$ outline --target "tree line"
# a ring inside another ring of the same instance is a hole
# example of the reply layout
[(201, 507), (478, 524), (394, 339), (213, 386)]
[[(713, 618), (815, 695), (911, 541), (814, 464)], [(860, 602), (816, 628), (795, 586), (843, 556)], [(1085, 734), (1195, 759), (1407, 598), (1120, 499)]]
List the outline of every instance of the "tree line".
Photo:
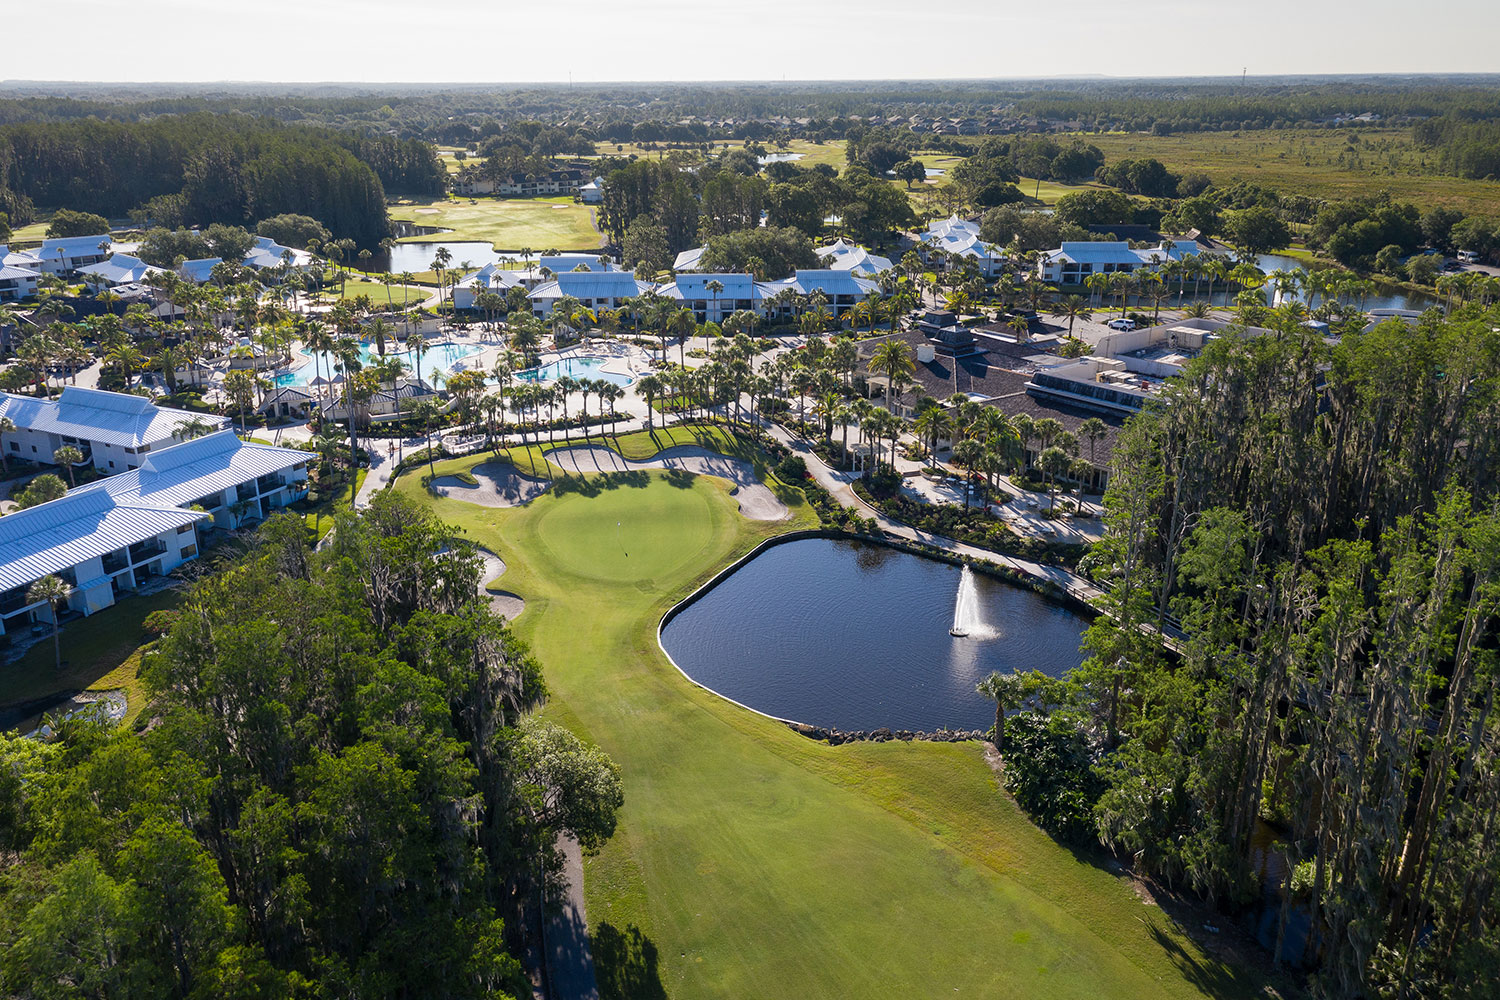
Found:
[(11, 224), (28, 222), (33, 205), (61, 206), (115, 218), (132, 215), (140, 221), (170, 226), (247, 223), (290, 212), (315, 217), (336, 235), (369, 247), (388, 234), (382, 174), (394, 189), (439, 194), (446, 179), (434, 153), (426, 144), (341, 135), (321, 129), (282, 126), (256, 119), (199, 114), (128, 123), (92, 120), (51, 124), (19, 124), (0, 129), (0, 192), (0, 201), (12, 205)]
[(478, 594), (482, 566), (472, 547), (406, 500), (383, 494), (362, 516), (342, 515), (327, 553), (310, 552), (300, 518), (273, 517), (244, 561), (195, 584), (168, 631), (142, 663), (152, 725), (132, 732), (85, 720), (66, 721), (49, 741), (0, 736), (0, 941), (0, 980), (9, 996), (271, 997), (318, 996), (522, 997), (531, 991), (519, 961), (522, 913), (561, 869), (553, 840), (567, 830), (592, 850), (612, 833), (621, 795), (617, 770), (605, 755), (530, 714), (546, 694), (540, 667)]
[[(1444, 320), (1432, 312), (1415, 328), (1395, 320), (1331, 343), (1303, 329), (1289, 310), (1265, 336), (1223, 335), (1165, 387), (1161, 403), (1129, 421), (1115, 447), (1103, 539), (1082, 564), (1105, 590), (1103, 613), (1085, 634), (1086, 661), (1063, 683), (1039, 677), (996, 677), (989, 685), (1023, 804), (1061, 836), (1100, 841), (1163, 882), (1201, 892), (1232, 913), (1272, 904), (1276, 958), (1305, 962), (1321, 997), (1481, 997), (1500, 989), (1495, 889), (1500, 878), (1500, 711), (1496, 630), (1500, 608), (1500, 519), (1496, 473), (1500, 441), (1500, 310), (1470, 306)], [(1272, 851), (1286, 859), (1286, 876), (1267, 882), (1265, 858)], [(1291, 939), (1294, 914), (1312, 928), (1301, 949)], [(1019, 724), (1003, 715), (1020, 706)]]

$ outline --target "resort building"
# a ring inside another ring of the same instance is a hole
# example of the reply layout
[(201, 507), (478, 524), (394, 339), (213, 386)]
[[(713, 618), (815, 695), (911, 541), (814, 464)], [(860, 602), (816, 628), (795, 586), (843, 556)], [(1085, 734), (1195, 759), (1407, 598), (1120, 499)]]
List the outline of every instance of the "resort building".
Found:
[[(762, 295), (767, 299), (786, 291), (808, 296), (820, 291), (827, 300), (827, 310), (835, 317), (842, 317), (858, 303), (879, 290), (878, 283), (871, 279), (860, 277), (853, 272), (828, 269), (798, 270), (793, 277), (777, 281), (759, 283)], [(768, 314), (787, 317), (795, 311), (791, 304), (786, 304)]]
[(893, 267), (892, 261), (885, 257), (871, 254), (864, 248), (840, 239), (832, 245), (816, 249), (815, 252), (828, 269), (851, 272), (862, 277), (872, 277)]
[(0, 416), (11, 418), (18, 430), (2, 435), (6, 456), (41, 463), (52, 463), (54, 451), (66, 444), (78, 448), (95, 467), (106, 473), (126, 472), (141, 465), (146, 454), (174, 445), (184, 424), (206, 424), (215, 430), (229, 425), (227, 417), (156, 406), (146, 397), (68, 385), (56, 400), (0, 392)]
[[(35, 297), (37, 293), (40, 276), (38, 272), (26, 268), (11, 266), (7, 264), (0, 264), (0, 302), (13, 301)], [(4, 248), (0, 246), (0, 253)]]
[(1037, 265), (1037, 274), (1045, 282), (1060, 284), (1081, 284), (1090, 274), (1129, 272), (1144, 268), (1154, 268), (1169, 260), (1179, 260), (1199, 254), (1202, 248), (1193, 240), (1162, 241), (1159, 246), (1143, 249), (1132, 249), (1127, 242), (1064, 242), (1061, 247), (1040, 256)]
[(164, 273), (164, 269), (147, 264), (136, 257), (121, 253), (116, 253), (98, 263), (84, 266), (78, 269), (78, 274), (91, 289), (113, 288), (124, 285), (142, 283), (152, 274)]
[(702, 256), (707, 252), (707, 245), (687, 249), (678, 253), (675, 258), (673, 266), (673, 272), (691, 272), (699, 270)]
[(590, 272), (619, 271), (618, 265), (607, 254), (559, 253), (522, 260), (503, 260), (487, 264), (467, 276), (453, 287), (452, 300), (457, 310), (473, 310), (475, 297), (482, 292), (489, 291), (504, 295), (511, 287), (520, 287), (530, 291), (550, 281), (558, 274), (586, 270)]
[(111, 251), (111, 237), (107, 234), (100, 235), (45, 239), (36, 254), (45, 273), (65, 275), (71, 274), (82, 267), (100, 262), (108, 257)]
[(85, 615), (112, 605), (119, 597), (149, 584), (200, 553), (200, 530), (215, 527), (232, 529), (258, 520), (306, 495), (308, 452), (242, 442), (227, 429), (146, 455), (140, 468), (81, 487), (63, 497), (0, 519), (0, 632), (50, 618), (45, 605), (26, 601), (32, 583), (49, 574), (62, 578), (71, 588), (66, 610)]
[(311, 266), (315, 260), (309, 252), (280, 245), (269, 237), (257, 236), (254, 244), (245, 257), (243, 263), (257, 270), (282, 266), (299, 269)]
[[(699, 323), (709, 322), (722, 323), (724, 318), (739, 310), (761, 312), (764, 298), (765, 285), (756, 282), (752, 275), (737, 273), (695, 273), (678, 275), (673, 282), (657, 287), (658, 294), (692, 310)], [(723, 287), (716, 293), (706, 286), (715, 281)]]
[(579, 187), (577, 192), (580, 200), (586, 204), (599, 204), (603, 202), (604, 188), (604, 179), (596, 176), (592, 181)]
[(215, 257), (191, 260), (186, 260), (177, 265), (176, 270), (180, 277), (189, 282), (196, 284), (204, 284), (211, 280), (213, 268), (223, 262), (222, 258)]
[(0, 266), (17, 268), (32, 271), (38, 274), (42, 273), (42, 265), (40, 257), (33, 251), (12, 249), (6, 244), (0, 244)]
[(535, 316), (547, 318), (558, 300), (570, 296), (576, 299), (586, 308), (597, 310), (601, 308), (618, 308), (627, 301), (655, 288), (653, 283), (636, 279), (632, 273), (621, 271), (568, 271), (555, 274), (553, 279), (535, 288), (529, 296)]
[(1005, 260), (1004, 249), (980, 239), (978, 223), (955, 216), (930, 224), (927, 231), (917, 236), (917, 250), (923, 261), (931, 264), (942, 253), (946, 262), (956, 259), (973, 261), (983, 277), (994, 277), (1002, 272)]

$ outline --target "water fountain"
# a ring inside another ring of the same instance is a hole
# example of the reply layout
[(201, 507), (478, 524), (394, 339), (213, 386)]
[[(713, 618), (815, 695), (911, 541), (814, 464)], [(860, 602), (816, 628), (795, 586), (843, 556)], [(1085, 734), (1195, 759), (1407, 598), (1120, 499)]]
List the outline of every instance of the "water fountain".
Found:
[(979, 639), (993, 638), (996, 634), (994, 629), (986, 623), (974, 573), (971, 567), (964, 566), (962, 573), (956, 599), (953, 622), (950, 632), (951, 636)]

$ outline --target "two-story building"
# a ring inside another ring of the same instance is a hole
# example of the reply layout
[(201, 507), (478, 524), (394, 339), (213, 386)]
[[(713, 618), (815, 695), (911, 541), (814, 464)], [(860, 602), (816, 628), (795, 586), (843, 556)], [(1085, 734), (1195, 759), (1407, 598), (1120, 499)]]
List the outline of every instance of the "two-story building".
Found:
[(111, 237), (106, 233), (98, 235), (44, 239), (41, 248), (34, 253), (40, 260), (43, 272), (48, 274), (71, 275), (82, 267), (98, 263), (110, 256), (112, 244)]
[(1002, 272), (1005, 260), (1004, 250), (997, 245), (983, 241), (980, 237), (978, 223), (954, 216), (931, 223), (928, 229), (917, 237), (917, 252), (925, 263), (943, 262), (945, 266), (960, 260), (972, 260), (983, 277), (995, 277)]
[[(761, 312), (764, 298), (763, 286), (749, 274), (729, 273), (694, 273), (678, 275), (673, 282), (663, 284), (656, 289), (659, 294), (693, 311), (698, 323), (710, 322), (722, 323), (725, 317), (737, 311)], [(716, 292), (708, 286), (716, 282), (719, 287)]]
[(211, 430), (229, 426), (228, 417), (156, 406), (146, 397), (68, 385), (56, 400), (0, 392), (0, 416), (11, 418), (17, 429), (0, 436), (0, 443), (8, 457), (51, 464), (54, 452), (66, 444), (75, 447), (99, 470), (106, 473), (124, 472), (142, 465), (143, 457), (154, 450), (168, 447), (179, 441), (184, 425), (207, 425)]
[(46, 575), (58, 576), (71, 588), (64, 611), (90, 615), (200, 555), (201, 531), (212, 526), (229, 529), (251, 524), (306, 495), (309, 453), (240, 441), (231, 431), (223, 431), (151, 453), (138, 469), (83, 486), (58, 499), (0, 518), (0, 632), (51, 619), (45, 604), (28, 600), (31, 585)]
[(621, 271), (568, 271), (555, 274), (553, 279), (533, 289), (529, 296), (534, 314), (542, 318), (549, 317), (556, 302), (565, 297), (570, 296), (580, 301), (583, 306), (592, 310), (603, 308), (619, 308), (625, 301), (655, 289), (654, 283), (636, 279), (633, 273)]

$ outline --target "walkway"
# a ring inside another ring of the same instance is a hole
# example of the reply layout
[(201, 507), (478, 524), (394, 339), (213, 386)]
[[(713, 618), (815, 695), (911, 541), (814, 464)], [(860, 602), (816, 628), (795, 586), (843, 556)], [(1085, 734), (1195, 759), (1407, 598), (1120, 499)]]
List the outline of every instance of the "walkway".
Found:
[(1089, 603), (1102, 596), (1102, 592), (1087, 580), (1061, 567), (1047, 565), (994, 552), (918, 529), (890, 517), (863, 501), (852, 489), (853, 475), (833, 470), (816, 455), (806, 441), (793, 435), (779, 424), (772, 424), (767, 428), (773, 437), (804, 459), (810, 476), (842, 505), (860, 512), (862, 516), (874, 519), (879, 527), (888, 534), (955, 554), (996, 563), (1032, 577), (1050, 582), (1078, 599)]

